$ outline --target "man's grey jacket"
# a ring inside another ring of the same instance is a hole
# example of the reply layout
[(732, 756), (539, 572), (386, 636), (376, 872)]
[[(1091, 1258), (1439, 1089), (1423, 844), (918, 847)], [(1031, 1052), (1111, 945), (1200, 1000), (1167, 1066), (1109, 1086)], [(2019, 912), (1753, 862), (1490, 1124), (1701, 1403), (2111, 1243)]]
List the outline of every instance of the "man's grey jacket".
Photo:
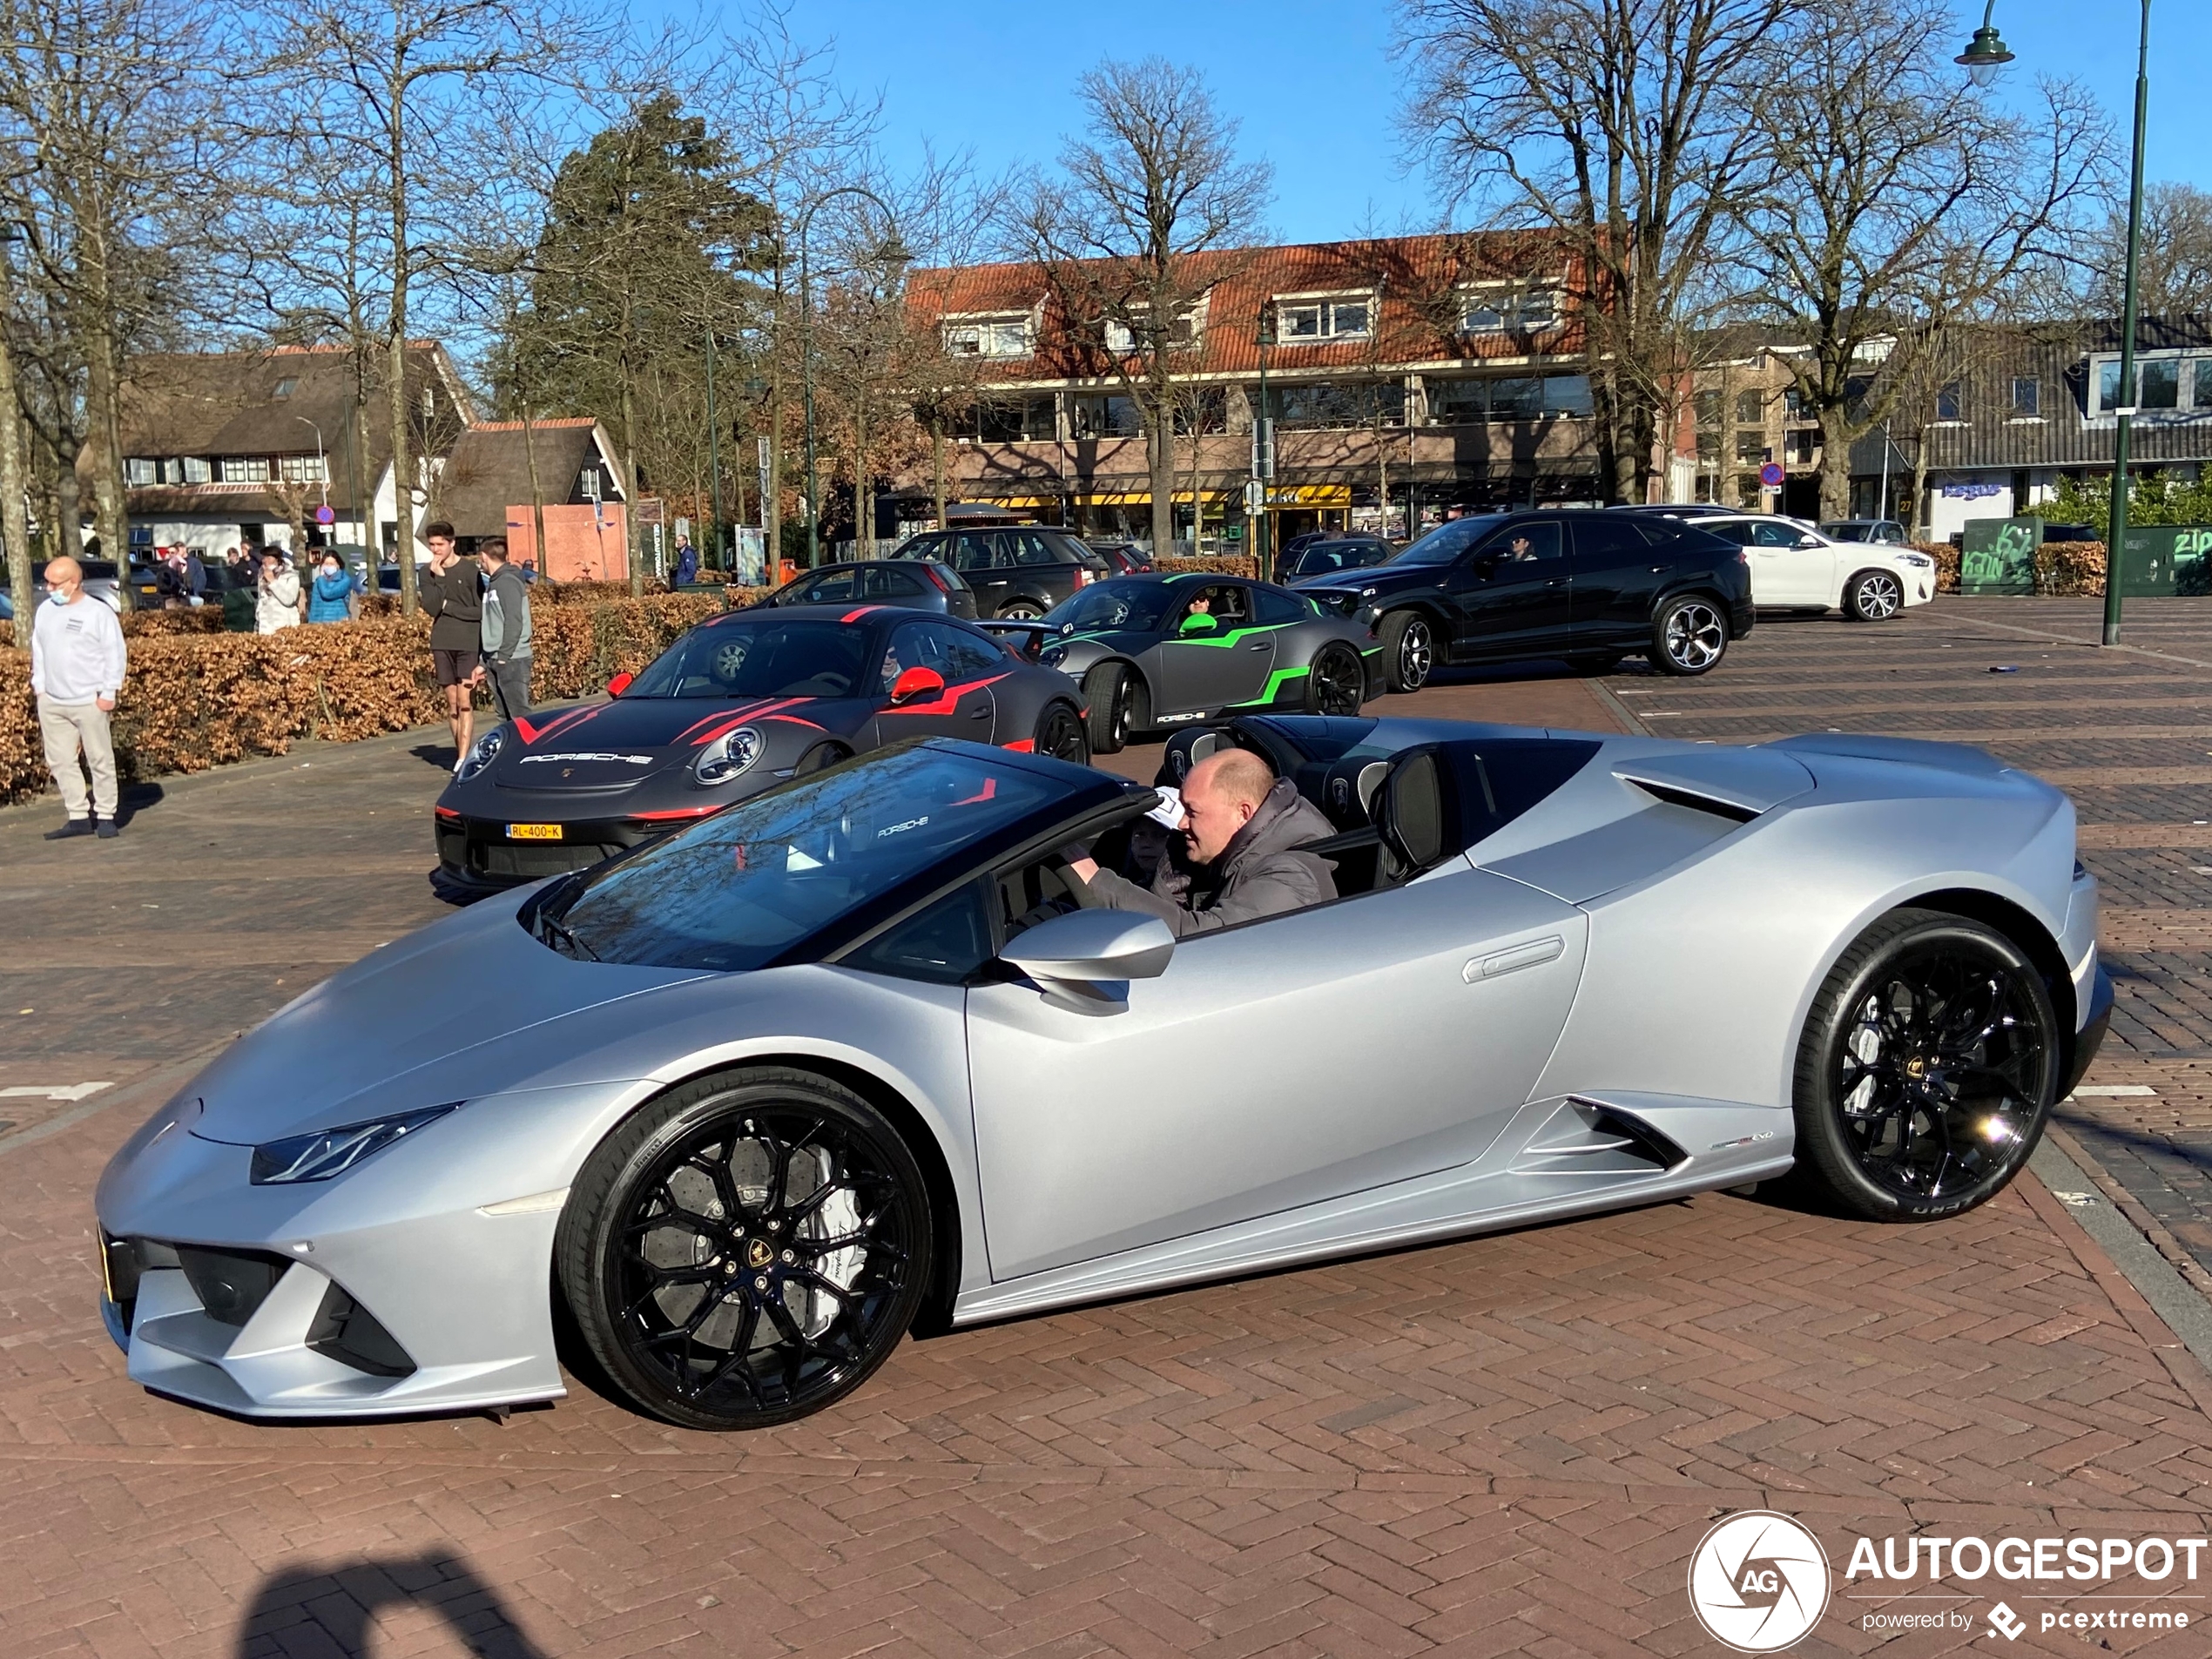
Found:
[(1288, 779), (1278, 779), (1255, 812), (1211, 865), (1192, 867), (1175, 857), (1162, 857), (1149, 887), (1102, 869), (1086, 885), (1104, 907), (1157, 915), (1180, 937), (1328, 902), (1338, 897), (1329, 860), (1295, 848), (1336, 834), (1336, 828), (1319, 810), (1304, 799)]

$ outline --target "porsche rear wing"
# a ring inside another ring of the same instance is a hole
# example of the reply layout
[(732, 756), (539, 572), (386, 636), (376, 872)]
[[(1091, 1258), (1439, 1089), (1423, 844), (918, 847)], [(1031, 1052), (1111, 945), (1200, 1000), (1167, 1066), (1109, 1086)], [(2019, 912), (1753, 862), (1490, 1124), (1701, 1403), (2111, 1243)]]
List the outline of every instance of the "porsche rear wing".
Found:
[(1025, 657), (1033, 660), (1038, 656), (1045, 638), (1057, 633), (1058, 630), (1044, 622), (1022, 619), (978, 619), (975, 625), (987, 630), (1026, 636), (1026, 642), (1021, 653)]

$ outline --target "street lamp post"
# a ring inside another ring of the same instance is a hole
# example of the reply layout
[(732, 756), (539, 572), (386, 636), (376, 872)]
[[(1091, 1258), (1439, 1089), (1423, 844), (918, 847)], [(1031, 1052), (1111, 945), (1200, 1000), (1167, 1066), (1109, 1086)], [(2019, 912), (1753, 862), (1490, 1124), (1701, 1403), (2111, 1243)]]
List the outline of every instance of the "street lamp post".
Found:
[[(859, 185), (836, 186), (814, 197), (801, 211), (797, 227), (800, 266), (801, 344), (806, 483), (807, 563), (809, 570), (819, 566), (819, 499), (813, 377), (811, 281), (807, 236), (813, 213), (826, 202), (843, 194), (864, 197), (883, 214), (889, 227), (877, 255), (887, 266), (898, 267), (912, 258), (899, 235), (893, 211), (874, 192)], [(856, 478), (856, 509), (861, 491)], [(865, 468), (865, 456), (857, 464)]]
[[(2148, 91), (2148, 62), (2152, 0), (2141, 0), (2138, 75), (2135, 82), (2130, 198), (2124, 283), (2120, 398), (2115, 415), (2114, 458), (2112, 475), (2102, 644), (2108, 647), (2121, 644), (2123, 555), (2128, 514), (2128, 478), (2133, 417), (2136, 410), (2135, 350), (2138, 325), (2139, 278)], [(1995, 0), (1988, 0), (1983, 24), (1975, 33), (1967, 51), (1954, 60), (1967, 69), (1976, 85), (1988, 86), (2013, 57), (1991, 23)]]
[(328, 471), (324, 436), (318, 424), (307, 417), (294, 416), (295, 421), (309, 426), (317, 437), (318, 446), (319, 480), (321, 489), (322, 505), (328, 506)]

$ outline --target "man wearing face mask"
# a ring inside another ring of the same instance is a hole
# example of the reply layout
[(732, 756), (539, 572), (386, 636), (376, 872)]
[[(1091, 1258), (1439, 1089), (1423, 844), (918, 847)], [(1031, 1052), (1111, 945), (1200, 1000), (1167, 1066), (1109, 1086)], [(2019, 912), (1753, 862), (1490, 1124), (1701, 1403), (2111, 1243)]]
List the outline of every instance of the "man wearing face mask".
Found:
[[(37, 698), (45, 760), (63, 794), (67, 818), (63, 827), (45, 833), (49, 841), (92, 834), (105, 840), (117, 836), (118, 783), (109, 720), (127, 669), (127, 650), (117, 616), (106, 604), (84, 595), (81, 566), (64, 555), (48, 563), (44, 573), (50, 597), (37, 608), (33, 631), (30, 683)], [(92, 780), (89, 798), (79, 755)]]

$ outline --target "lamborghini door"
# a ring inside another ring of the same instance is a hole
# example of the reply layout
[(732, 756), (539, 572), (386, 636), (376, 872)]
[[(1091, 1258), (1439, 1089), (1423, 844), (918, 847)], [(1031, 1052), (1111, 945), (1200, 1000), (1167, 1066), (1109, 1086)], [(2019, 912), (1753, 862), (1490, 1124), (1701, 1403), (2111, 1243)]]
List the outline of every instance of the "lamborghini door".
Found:
[(991, 1274), (1001, 1280), (1277, 1213), (1462, 1164), (1481, 1155), (1531, 1092), (1568, 1013), (1579, 976), (1588, 926), (1582, 913), (1523, 885), (1459, 864), (1430, 880), (1180, 941), (1160, 978), (1129, 982), (1125, 1001), (1077, 998), (1020, 980), (973, 986), (967, 1008), (974, 1108)]

